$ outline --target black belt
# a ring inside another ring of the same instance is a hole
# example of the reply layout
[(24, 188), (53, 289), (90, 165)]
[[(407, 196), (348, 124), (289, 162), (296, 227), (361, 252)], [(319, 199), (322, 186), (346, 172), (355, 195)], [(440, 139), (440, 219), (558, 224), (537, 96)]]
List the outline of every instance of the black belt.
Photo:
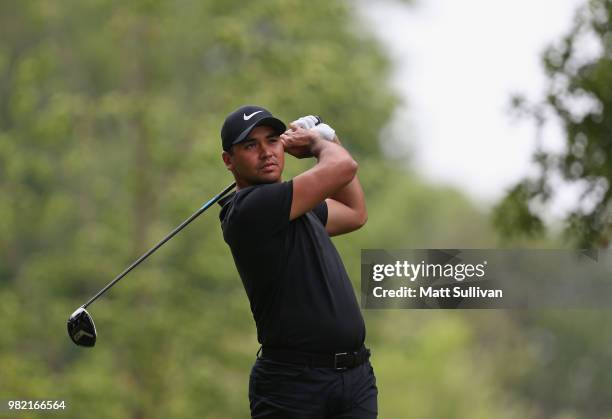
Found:
[(274, 361), (305, 365), (318, 368), (332, 368), (338, 370), (344, 370), (356, 367), (366, 362), (370, 356), (370, 350), (364, 347), (360, 348), (358, 351), (329, 354), (310, 353), (297, 351), (287, 349), (260, 347), (261, 358), (269, 359)]

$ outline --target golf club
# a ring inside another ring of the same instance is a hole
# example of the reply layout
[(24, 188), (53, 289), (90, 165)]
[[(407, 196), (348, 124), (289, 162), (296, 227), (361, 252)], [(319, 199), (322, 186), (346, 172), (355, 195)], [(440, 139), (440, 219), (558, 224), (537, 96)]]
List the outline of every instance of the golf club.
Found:
[(109, 289), (160, 247), (211, 206), (218, 201), (228, 193), (236, 186), (234, 182), (207, 202), (153, 247), (134, 262), (88, 301), (72, 313), (67, 322), (68, 333), (72, 341), (77, 345), (87, 347), (93, 347), (96, 342), (97, 332), (92, 318), (86, 309), (91, 304), (101, 296)]

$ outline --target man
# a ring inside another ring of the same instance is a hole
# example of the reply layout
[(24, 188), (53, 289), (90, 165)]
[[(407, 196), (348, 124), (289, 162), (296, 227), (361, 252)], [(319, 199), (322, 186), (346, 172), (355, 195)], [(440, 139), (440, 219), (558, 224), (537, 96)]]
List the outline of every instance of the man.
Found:
[[(377, 388), (368, 350), (364, 347), (365, 327), (353, 289), (339, 255), (329, 237), (358, 229), (366, 222), (367, 216), (363, 191), (357, 178), (357, 163), (341, 145), (329, 125), (314, 126), (315, 116), (304, 117), (287, 130), (285, 124), (261, 106), (242, 106), (227, 117), (221, 131), (224, 163), (236, 179), (237, 191), (222, 200), (220, 217), (224, 238), (230, 247), (248, 297), (257, 328), (258, 340), (262, 346), (251, 372), (248, 389), (252, 418), (375, 418), (377, 414)], [(299, 158), (313, 157), (318, 161), (312, 168), (284, 183), (281, 178), (286, 153)]]

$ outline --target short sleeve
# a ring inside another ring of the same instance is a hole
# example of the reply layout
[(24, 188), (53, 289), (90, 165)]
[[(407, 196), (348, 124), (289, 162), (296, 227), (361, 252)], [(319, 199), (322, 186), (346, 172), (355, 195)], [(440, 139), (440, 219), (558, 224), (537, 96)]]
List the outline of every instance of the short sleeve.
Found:
[(293, 189), (292, 181), (278, 183), (259, 185), (247, 188), (237, 193), (234, 199), (231, 221), (244, 235), (252, 234), (263, 235), (268, 235), (273, 234), (279, 230), (287, 227), (289, 223)]
[(325, 226), (327, 221), (328, 215), (328, 207), (326, 201), (324, 201), (315, 206), (312, 210), (324, 226)]

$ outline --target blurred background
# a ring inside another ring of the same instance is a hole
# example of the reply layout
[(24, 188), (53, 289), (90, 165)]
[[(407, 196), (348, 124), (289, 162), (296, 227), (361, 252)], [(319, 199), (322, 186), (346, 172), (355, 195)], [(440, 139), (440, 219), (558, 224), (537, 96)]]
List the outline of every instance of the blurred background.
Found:
[[(610, 183), (612, 174), (612, 2), (605, 0), (540, 0), (536, 2), (338, 0), (187, 1), (28, 1), (4, 0), (0, 10), (0, 400), (66, 400), (64, 418), (248, 418), (247, 380), (258, 346), (247, 299), (221, 232), (216, 209), (205, 214), (90, 308), (98, 328), (98, 344), (92, 351), (74, 346), (65, 332), (68, 315), (232, 179), (220, 159), (219, 129), (226, 114), (242, 104), (261, 104), (286, 121), (314, 112), (330, 123), (360, 163), (360, 177), (368, 199), (369, 223), (359, 232), (334, 239), (358, 292), (361, 248), (610, 248), (612, 214)], [(384, 310), (364, 312), (378, 383), (380, 418), (612, 418), (610, 312), (593, 310)], [(286, 179), (310, 166), (312, 162), (289, 160)], [(0, 412), (11, 417), (39, 417), (40, 412)]]

